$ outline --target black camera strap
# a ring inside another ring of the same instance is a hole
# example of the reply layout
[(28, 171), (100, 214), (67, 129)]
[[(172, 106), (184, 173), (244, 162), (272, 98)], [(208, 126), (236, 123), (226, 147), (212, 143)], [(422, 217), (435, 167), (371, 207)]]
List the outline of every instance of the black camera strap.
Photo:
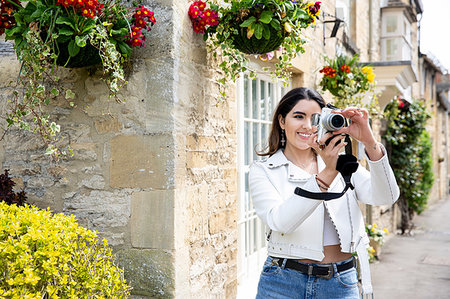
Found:
[(359, 165), (355, 156), (352, 155), (352, 146), (350, 138), (347, 134), (345, 140), (346, 144), (345, 149), (346, 155), (340, 155), (337, 162), (336, 169), (340, 172), (344, 179), (345, 183), (345, 187), (343, 191), (339, 193), (333, 192), (311, 192), (298, 187), (295, 189), (294, 193), (300, 196), (312, 199), (322, 200), (326, 201), (336, 199), (342, 197), (346, 193), (348, 189), (355, 189), (351, 182), (351, 178), (352, 174), (356, 171)]

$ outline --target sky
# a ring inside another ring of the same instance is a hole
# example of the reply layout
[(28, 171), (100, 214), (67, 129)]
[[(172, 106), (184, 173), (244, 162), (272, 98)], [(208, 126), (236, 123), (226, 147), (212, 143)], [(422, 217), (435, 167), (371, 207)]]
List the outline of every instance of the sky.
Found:
[(422, 18), (420, 23), (421, 25), (421, 52), (425, 54), (430, 53), (435, 56), (446, 69), (450, 72), (450, 0), (422, 0), (424, 9)]

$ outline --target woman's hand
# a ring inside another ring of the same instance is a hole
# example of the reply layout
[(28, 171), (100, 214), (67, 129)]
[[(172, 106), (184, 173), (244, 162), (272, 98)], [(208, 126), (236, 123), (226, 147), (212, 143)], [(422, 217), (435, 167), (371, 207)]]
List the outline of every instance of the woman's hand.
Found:
[[(340, 150), (347, 144), (344, 141), (345, 135), (341, 134), (327, 133), (319, 140), (317, 140), (317, 134), (310, 145), (320, 155), (326, 166), (324, 170), (321, 173), (321, 178), (325, 181), (330, 184), (334, 179), (338, 173), (336, 166)], [(334, 135), (336, 135), (329, 143), (326, 147), (325, 142)]]
[(333, 113), (340, 113), (345, 117), (351, 120), (351, 124), (347, 127), (345, 127), (333, 133), (336, 134), (341, 134), (339, 133), (349, 134), (350, 136), (366, 145), (372, 145), (376, 143), (373, 133), (369, 124), (369, 114), (366, 109), (360, 108), (350, 107), (338, 112)]
[(343, 133), (348, 134), (355, 139), (363, 143), (366, 149), (366, 152), (371, 160), (377, 160), (382, 159), (383, 153), (376, 140), (369, 124), (369, 113), (366, 109), (360, 108), (350, 107), (335, 113), (340, 113), (345, 117), (351, 120), (351, 124), (347, 127), (345, 127), (333, 133), (336, 134)]

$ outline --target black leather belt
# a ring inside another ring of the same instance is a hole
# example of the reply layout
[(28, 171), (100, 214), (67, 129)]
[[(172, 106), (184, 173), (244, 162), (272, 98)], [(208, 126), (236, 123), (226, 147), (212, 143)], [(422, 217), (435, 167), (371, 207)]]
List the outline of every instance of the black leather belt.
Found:
[[(281, 266), (284, 264), (284, 259), (286, 262), (284, 268), (292, 269), (309, 275), (313, 275), (321, 278), (328, 279), (332, 278), (334, 274), (334, 269), (333, 264), (325, 264), (321, 265), (300, 263), (299, 261), (291, 259), (287, 259), (272, 257), (272, 260), (274, 264)], [(337, 272), (341, 272), (352, 268), (356, 265), (356, 261), (353, 257), (351, 260), (343, 264), (337, 265)]]

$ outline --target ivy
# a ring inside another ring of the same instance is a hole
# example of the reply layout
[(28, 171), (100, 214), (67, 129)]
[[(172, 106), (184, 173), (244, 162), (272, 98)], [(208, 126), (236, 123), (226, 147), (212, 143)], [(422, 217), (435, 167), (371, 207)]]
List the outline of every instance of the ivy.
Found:
[(415, 213), (419, 214), (425, 209), (434, 180), (431, 151), (432, 147), (430, 136), (426, 130), (426, 123), (430, 116), (427, 112), (424, 102), (420, 101), (416, 101), (409, 103), (399, 99), (389, 103), (385, 110), (387, 121), (387, 131), (384, 137), (390, 157), (390, 162), (393, 168), (400, 190), (400, 198), (398, 203), (401, 211), (401, 230), (403, 234), (412, 227), (412, 219)]

